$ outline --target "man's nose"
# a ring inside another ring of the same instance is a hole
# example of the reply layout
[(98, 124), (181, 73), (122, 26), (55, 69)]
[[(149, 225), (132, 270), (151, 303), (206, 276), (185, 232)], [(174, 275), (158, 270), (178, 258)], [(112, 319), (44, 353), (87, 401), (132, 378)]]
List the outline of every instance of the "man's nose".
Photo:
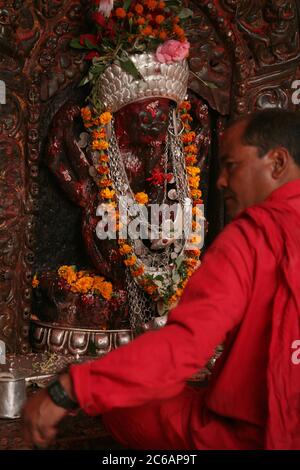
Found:
[(216, 185), (219, 190), (221, 190), (225, 189), (228, 185), (226, 173), (224, 170), (220, 170), (220, 172), (217, 181)]

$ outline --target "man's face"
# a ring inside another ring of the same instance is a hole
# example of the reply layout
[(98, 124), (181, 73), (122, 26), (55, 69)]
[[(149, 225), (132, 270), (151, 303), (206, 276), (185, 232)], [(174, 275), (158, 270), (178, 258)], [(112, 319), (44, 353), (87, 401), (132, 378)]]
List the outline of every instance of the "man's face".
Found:
[(220, 161), (220, 173), (217, 183), (217, 187), (223, 191), (226, 206), (229, 216), (233, 217), (243, 210), (254, 204), (261, 202), (269, 196), (276, 187), (272, 175), (272, 168), (273, 162), (268, 153), (260, 159), (257, 147), (246, 145), (242, 143), (242, 138), (246, 125), (246, 121), (242, 121), (235, 124), (224, 132), (221, 142), (219, 155)]

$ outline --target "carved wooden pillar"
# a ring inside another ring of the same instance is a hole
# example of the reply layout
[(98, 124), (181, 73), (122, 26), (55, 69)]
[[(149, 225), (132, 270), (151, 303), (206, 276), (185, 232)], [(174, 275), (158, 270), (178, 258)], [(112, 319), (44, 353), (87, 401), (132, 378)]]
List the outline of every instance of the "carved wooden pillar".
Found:
[(47, 130), (47, 117), (49, 102), (54, 100), (57, 93), (67, 89), (73, 82), (77, 83), (83, 71), (83, 63), (80, 57), (69, 50), (69, 41), (85, 28), (85, 12), (88, 2), (69, 0), (37, 0), (0, 0), (0, 80), (6, 91), (6, 103), (0, 104), (0, 192), (1, 196), (0, 209), (0, 339), (6, 343), (7, 350), (25, 353), (29, 350), (28, 339), (28, 322), (31, 312), (31, 281), (35, 247), (34, 239), (38, 193), (39, 159), (43, 139)]

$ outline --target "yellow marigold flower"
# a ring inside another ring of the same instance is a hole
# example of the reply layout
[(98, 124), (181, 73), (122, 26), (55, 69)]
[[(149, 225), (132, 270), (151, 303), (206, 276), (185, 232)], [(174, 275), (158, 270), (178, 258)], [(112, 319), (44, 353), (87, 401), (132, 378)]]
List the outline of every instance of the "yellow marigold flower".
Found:
[(191, 240), (190, 241), (191, 243), (196, 245), (201, 243), (202, 239), (201, 236), (196, 234), (197, 235), (192, 236)]
[(138, 3), (135, 7), (136, 14), (137, 12), (140, 16), (143, 12), (143, 10), (144, 10), (142, 5)]
[(162, 15), (157, 15), (155, 18), (155, 20), (156, 24), (160, 25), (165, 19), (166, 18)]
[(187, 169), (188, 174), (192, 176), (197, 176), (200, 172), (200, 168), (197, 167), (187, 166), (186, 171)]
[(106, 300), (110, 300), (113, 292), (112, 284), (110, 282), (104, 281), (96, 281), (93, 287), (96, 293), (100, 293), (104, 299), (105, 298)]
[(149, 198), (147, 194), (143, 192), (140, 192), (135, 194), (135, 200), (140, 204), (147, 204), (149, 200)]
[(112, 117), (111, 113), (109, 112), (105, 112), (101, 114), (99, 118), (101, 123), (102, 124), (104, 125), (109, 123), (111, 121)]
[(121, 254), (122, 255), (126, 255), (131, 253), (132, 251), (132, 247), (130, 245), (126, 244), (125, 244), (120, 247), (119, 251)]
[(68, 266), (64, 265), (58, 269), (58, 275), (66, 280), (70, 285), (73, 281), (74, 283), (77, 279), (77, 274), (72, 266)]
[(126, 266), (132, 266), (136, 263), (137, 259), (135, 256), (131, 256), (131, 257), (125, 260), (124, 262)]
[(189, 186), (192, 188), (197, 189), (199, 186), (200, 181), (200, 177), (198, 176), (192, 176), (188, 178)]
[(86, 121), (90, 121), (92, 117), (91, 110), (87, 107), (81, 109), (81, 115), (83, 120)]
[(93, 277), (88, 276), (84, 276), (76, 281), (76, 282), (72, 287), (76, 292), (81, 293), (88, 293), (92, 288), (94, 280)]
[(101, 197), (105, 198), (106, 199), (112, 199), (115, 194), (115, 191), (114, 190), (110, 190), (107, 188), (103, 189), (100, 192)]
[(32, 280), (32, 287), (34, 288), (38, 287), (39, 283), (40, 283), (38, 279), (37, 280), (37, 275), (35, 274)]
[(95, 150), (103, 150), (107, 149), (109, 145), (107, 141), (103, 140), (94, 140), (92, 143), (92, 149)]
[(202, 192), (200, 190), (194, 189), (191, 191), (191, 195), (193, 199), (197, 199), (201, 198), (202, 194)]
[(115, 15), (119, 18), (125, 18), (126, 16), (126, 12), (124, 8), (118, 7), (120, 8), (116, 8), (115, 13)]

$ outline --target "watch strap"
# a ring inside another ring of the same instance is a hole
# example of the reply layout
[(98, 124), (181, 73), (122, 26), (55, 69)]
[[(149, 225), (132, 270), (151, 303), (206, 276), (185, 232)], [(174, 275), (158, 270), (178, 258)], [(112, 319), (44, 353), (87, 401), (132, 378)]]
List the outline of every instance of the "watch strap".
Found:
[(79, 408), (79, 407), (78, 403), (72, 400), (68, 395), (58, 379), (56, 379), (48, 385), (47, 390), (48, 393), (51, 399), (56, 405), (69, 410), (74, 410)]

